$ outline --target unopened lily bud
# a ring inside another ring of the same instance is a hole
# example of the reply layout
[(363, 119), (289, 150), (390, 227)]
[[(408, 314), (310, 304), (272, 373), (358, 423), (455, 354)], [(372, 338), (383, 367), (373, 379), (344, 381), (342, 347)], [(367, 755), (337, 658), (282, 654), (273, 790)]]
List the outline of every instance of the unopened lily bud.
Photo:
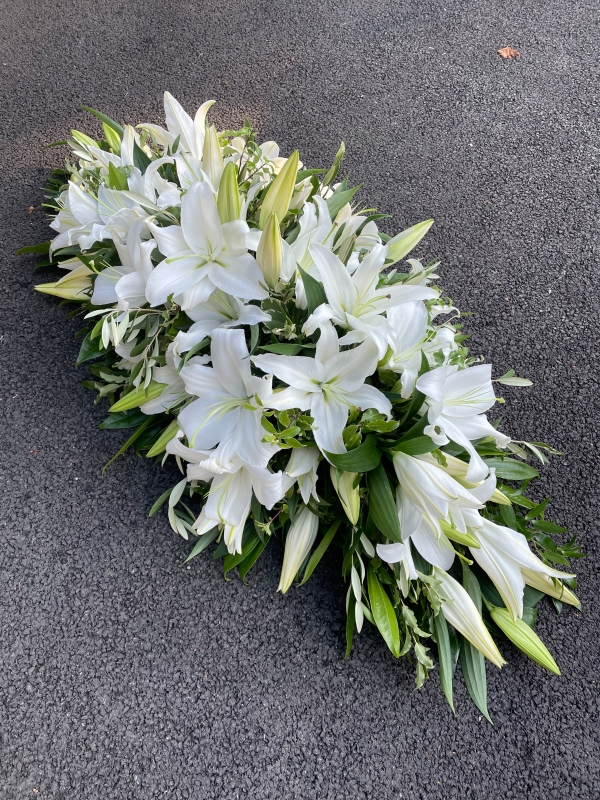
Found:
[(494, 622), (508, 638), (515, 645), (534, 661), (555, 674), (560, 675), (560, 671), (552, 656), (538, 636), (522, 619), (513, 620), (511, 613), (505, 608), (494, 607), (489, 611)]
[(222, 153), (215, 126), (207, 126), (206, 129), (203, 147), (202, 164), (203, 171), (207, 174), (214, 188), (218, 189), (224, 168), (224, 163)]
[(267, 284), (271, 287), (275, 286), (279, 279), (283, 265), (284, 257), (284, 253), (282, 239), (279, 226), (279, 221), (276, 214), (272, 213), (269, 218), (261, 236), (256, 253), (256, 258)]
[(392, 264), (404, 258), (419, 242), (426, 234), (433, 224), (434, 220), (430, 219), (415, 225), (398, 234), (388, 241), (387, 252), (386, 265)]
[(299, 161), (299, 151), (294, 151), (290, 156), (281, 170), (269, 187), (262, 204), (259, 224), (261, 229), (264, 229), (272, 213), (274, 213), (280, 221), (284, 218), (288, 211), (294, 190)]
[(356, 480), (358, 473), (344, 472), (331, 465), (330, 471), (332, 483), (348, 518), (353, 525), (357, 525), (360, 509), (360, 496), (358, 484)]
[(220, 218), (223, 224), (240, 219), (241, 202), (238, 185), (238, 172), (237, 167), (232, 161), (226, 165), (223, 171), (219, 185), (217, 200), (217, 206)]
[(500, 653), (484, 623), (479, 611), (468, 593), (458, 582), (442, 569), (434, 567), (433, 572), (433, 577), (440, 582), (440, 595), (443, 599), (441, 604), (442, 612), (447, 621), (477, 648), (487, 658), (498, 667), (502, 667), (506, 663)]
[[(525, 580), (526, 584), (564, 603), (580, 608), (581, 604), (576, 595), (564, 584), (560, 582), (556, 582), (549, 576), (543, 573), (523, 568), (521, 571)], [(566, 574), (565, 577), (571, 577)]]
[(309, 510), (307, 506), (303, 506), (296, 514), (286, 538), (283, 565), (278, 590), (285, 594), (290, 587), (301, 566), (308, 554), (316, 538), (319, 524), (319, 518)]
[(83, 265), (71, 271), (57, 282), (53, 283), (39, 284), (34, 287), (36, 291), (69, 300), (76, 301), (84, 301), (88, 299), (87, 292), (92, 286), (92, 279), (93, 273), (87, 266)]

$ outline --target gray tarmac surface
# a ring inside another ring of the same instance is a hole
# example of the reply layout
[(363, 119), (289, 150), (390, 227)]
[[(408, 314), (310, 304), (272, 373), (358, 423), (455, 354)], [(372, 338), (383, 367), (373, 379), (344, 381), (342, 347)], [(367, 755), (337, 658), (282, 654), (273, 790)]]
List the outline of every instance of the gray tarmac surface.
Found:
[[(600, 797), (598, 604), (598, 378), (599, 6), (575, 0), (494, 0), (391, 2), (185, 1), (0, 0), (1, 204), (0, 466), (2, 546), (0, 557), (0, 797), (4, 800), (96, 800), (101, 798), (440, 799), (586, 800)], [(493, 361), (498, 376), (510, 367), (536, 381), (533, 390), (505, 390), (504, 428), (518, 438), (547, 440), (567, 453), (547, 468), (535, 492), (552, 494), (554, 518), (578, 533), (589, 558), (577, 564), (584, 611), (542, 609), (539, 630), (564, 672), (553, 678), (507, 646), (508, 667), (488, 670), (491, 727), (471, 704), (460, 678), (455, 681), (457, 718), (447, 709), (436, 676), (415, 693), (411, 664), (397, 662), (368, 630), (344, 662), (344, 592), (334, 558), (322, 564), (310, 584), (283, 597), (276, 592), (282, 550), (273, 545), (243, 587), (237, 578), (223, 583), (219, 566), (208, 557), (181, 566), (189, 547), (172, 533), (162, 513), (148, 521), (147, 509), (175, 476), (133, 456), (122, 457), (102, 479), (99, 470), (124, 439), (122, 434), (96, 430), (106, 412), (80, 384), (86, 370), (74, 370), (76, 325), (53, 300), (31, 291), (43, 278), (15, 249), (48, 238), (43, 214), (38, 208), (47, 171), (62, 162), (64, 151), (42, 149), (73, 128), (99, 130), (77, 106), (88, 103), (126, 121), (162, 120), (162, 90), (171, 90), (191, 112), (208, 97), (219, 101), (212, 118), (221, 126), (238, 125), (245, 114), (287, 153), (298, 145), (306, 165), (328, 166), (342, 138), (349, 152), (344, 167), (365, 187), (360, 198), (391, 214), (390, 233), (433, 215), (437, 223), (418, 254), (442, 257), (442, 283), (461, 308), (470, 310), (471, 349)], [(519, 60), (503, 61), (495, 51), (508, 44), (522, 52)]]

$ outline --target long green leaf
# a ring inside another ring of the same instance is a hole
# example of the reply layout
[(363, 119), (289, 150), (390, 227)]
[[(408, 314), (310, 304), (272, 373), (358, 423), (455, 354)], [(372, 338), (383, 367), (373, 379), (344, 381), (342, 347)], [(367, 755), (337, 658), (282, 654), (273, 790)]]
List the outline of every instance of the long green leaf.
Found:
[(491, 458), (484, 459), (487, 466), (496, 470), (496, 476), (508, 480), (514, 480), (519, 481), (539, 477), (539, 472), (529, 465), (510, 458)]
[(369, 511), (373, 521), (383, 535), (393, 542), (402, 542), (398, 513), (390, 484), (384, 466), (380, 464), (368, 473), (367, 480)]
[(381, 460), (381, 452), (377, 447), (377, 438), (372, 435), (368, 435), (363, 443), (358, 447), (346, 453), (338, 454), (331, 453), (324, 451), (327, 458), (334, 466), (341, 470), (348, 472), (368, 472), (376, 468), (379, 464)]
[(133, 156), (134, 166), (138, 168), (143, 175), (151, 162), (151, 160), (144, 151), (140, 148), (138, 144), (134, 140), (133, 149)]
[(319, 282), (300, 267), (299, 271), (301, 275), (306, 295), (307, 301), (308, 313), (312, 314), (317, 307), (327, 302), (327, 298), (323, 287)]
[(338, 189), (333, 194), (327, 201), (327, 205), (331, 219), (334, 220), (337, 215), (346, 204), (351, 201), (355, 194), (361, 188), (361, 184), (352, 188), (344, 190)]
[(482, 653), (478, 650), (467, 640), (461, 637), (460, 656), (461, 666), (466, 685), (472, 700), (489, 722), (493, 724), (487, 708), (487, 687), (485, 667), (485, 659)]
[(88, 332), (82, 342), (76, 362), (76, 367), (86, 361), (94, 359), (106, 354), (106, 350), (100, 348), (102, 347), (100, 340), (95, 340), (90, 337), (92, 332)]
[(453, 701), (453, 689), (452, 685), (453, 675), (453, 660), (447, 623), (445, 618), (440, 611), (433, 619), (433, 625), (435, 638), (438, 648), (438, 655), (440, 667), (439, 674), (440, 684), (443, 692), (453, 712), (455, 713)]
[(350, 593), (348, 605), (346, 625), (346, 649), (344, 658), (348, 658), (351, 651), (355, 626), (355, 602), (354, 594)]
[(223, 564), (223, 573), (225, 577), (229, 571), (240, 564), (262, 543), (257, 535), (253, 535), (247, 542), (243, 544), (242, 552), (233, 554), (229, 553), (224, 557)]
[(252, 551), (238, 566), (238, 572), (241, 580), (244, 581), (246, 576), (261, 555), (268, 541), (261, 541)]
[(120, 124), (116, 122), (105, 114), (95, 109), (88, 106), (81, 106), (82, 109), (90, 113), (96, 117), (111, 128), (122, 138), (124, 133), (124, 128)]
[(131, 446), (141, 435), (153, 420), (152, 416), (148, 416), (147, 420), (138, 428), (119, 450), (104, 466), (102, 470), (103, 475), (110, 464), (113, 462)]
[(276, 343), (278, 344), (267, 345), (259, 347), (258, 350), (276, 354), (294, 356), (301, 352), (304, 347), (300, 344), (296, 344)]
[(202, 552), (218, 537), (219, 531), (218, 526), (216, 526), (201, 536), (188, 556), (183, 563), (186, 564)]
[(29, 254), (48, 254), (51, 242), (49, 241), (38, 244), (29, 246), (23, 247), (16, 251), (15, 255)]
[[(477, 707), (491, 724), (493, 724), (487, 708), (487, 687), (485, 659), (482, 653), (461, 635), (460, 655), (461, 665), (466, 686), (473, 701)], [(481, 590), (477, 579), (466, 563), (462, 562), (463, 578), (463, 585), (481, 615), (482, 601)]]
[(170, 496), (172, 491), (172, 486), (162, 493), (152, 506), (149, 512), (148, 516), (151, 517), (161, 508)]
[(399, 442), (393, 449), (396, 452), (401, 452), (411, 456), (415, 456), (431, 452), (439, 447), (429, 436), (418, 436), (411, 439)]
[(307, 582), (322, 558), (333, 538), (341, 522), (339, 520), (333, 523), (311, 556), (307, 564), (300, 586)]
[(400, 652), (400, 638), (398, 622), (394, 609), (390, 600), (371, 565), (369, 563), (367, 575), (368, 592), (371, 610), (376, 625), (393, 655), (398, 659)]

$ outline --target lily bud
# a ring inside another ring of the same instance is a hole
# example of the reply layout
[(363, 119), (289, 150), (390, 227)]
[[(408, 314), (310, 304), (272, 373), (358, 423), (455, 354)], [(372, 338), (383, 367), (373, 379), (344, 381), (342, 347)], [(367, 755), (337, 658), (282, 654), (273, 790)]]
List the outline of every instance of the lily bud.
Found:
[(207, 126), (206, 129), (203, 147), (202, 164), (203, 171), (207, 174), (214, 188), (218, 189), (224, 168), (224, 163), (222, 153), (215, 126)]
[(262, 204), (259, 225), (261, 229), (265, 228), (270, 216), (274, 213), (282, 221), (289, 209), (296, 181), (299, 161), (299, 151), (294, 151), (290, 156), (281, 170), (269, 187)]
[(447, 621), (467, 639), (494, 664), (499, 667), (504, 666), (505, 662), (485, 625), (477, 608), (466, 590), (458, 582), (442, 569), (434, 567), (433, 572), (433, 577), (440, 582), (440, 594), (443, 598), (441, 604), (442, 612)]
[(87, 266), (83, 265), (71, 271), (58, 281), (53, 283), (39, 284), (34, 287), (36, 291), (69, 300), (82, 302), (89, 299), (86, 293), (92, 286), (92, 279), (93, 273)]
[(283, 265), (284, 257), (282, 238), (280, 232), (278, 216), (273, 212), (269, 218), (261, 236), (256, 253), (256, 258), (267, 284), (271, 287), (275, 286), (279, 279)]
[(146, 455), (147, 458), (152, 458), (166, 451), (167, 445), (172, 439), (176, 437), (179, 430), (179, 426), (177, 420), (173, 420), (167, 428), (163, 432), (160, 437), (156, 440)]
[(577, 597), (565, 584), (557, 583), (549, 576), (544, 573), (522, 568), (521, 571), (527, 585), (544, 593), (564, 603), (581, 608), (581, 603)]
[(297, 573), (309, 552), (315, 540), (319, 524), (319, 518), (309, 510), (307, 506), (303, 506), (294, 518), (286, 539), (283, 564), (278, 590), (285, 594), (290, 587)]
[(494, 622), (508, 638), (515, 645), (534, 661), (554, 674), (560, 675), (560, 671), (552, 656), (536, 633), (521, 619), (513, 620), (511, 613), (506, 608), (494, 607), (489, 611)]
[(332, 483), (348, 518), (353, 525), (357, 524), (360, 510), (360, 500), (359, 487), (355, 483), (358, 473), (344, 472), (331, 465), (330, 471)]
[(217, 206), (220, 218), (223, 224), (240, 219), (241, 202), (238, 185), (238, 172), (237, 167), (232, 161), (226, 165), (223, 171), (219, 185), (217, 201)]
[(426, 234), (433, 224), (434, 220), (430, 219), (415, 225), (398, 234), (388, 241), (387, 250), (386, 265), (392, 264), (404, 258), (419, 242)]

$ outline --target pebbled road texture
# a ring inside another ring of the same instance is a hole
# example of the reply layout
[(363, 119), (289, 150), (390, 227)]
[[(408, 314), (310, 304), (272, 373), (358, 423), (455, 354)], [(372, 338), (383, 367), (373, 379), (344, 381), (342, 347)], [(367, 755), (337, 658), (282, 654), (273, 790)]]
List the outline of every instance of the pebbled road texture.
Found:
[[(1, 400), (0, 708), (1, 800), (95, 800), (107, 798), (258, 798), (543, 800), (600, 798), (598, 667), (598, 377), (598, 169), (598, 7), (578, 0), (406, 0), (205, 2), (1, 0), (0, 98), (2, 139), (0, 396)], [(74, 370), (76, 325), (52, 299), (34, 293), (31, 285), (44, 279), (15, 249), (47, 238), (40, 189), (50, 167), (61, 164), (65, 151), (42, 149), (74, 128), (98, 130), (77, 106), (88, 103), (124, 121), (161, 120), (161, 93), (168, 88), (192, 111), (208, 97), (219, 101), (212, 117), (222, 126), (237, 125), (245, 113), (287, 152), (299, 145), (305, 164), (328, 166), (342, 138), (347, 144), (346, 170), (365, 186), (361, 199), (390, 213), (390, 233), (433, 215), (437, 223), (419, 254), (442, 257), (442, 283), (461, 308), (475, 312), (467, 323), (473, 352), (487, 355), (499, 375), (510, 367), (536, 381), (533, 390), (505, 390), (504, 428), (518, 438), (547, 440), (567, 453), (547, 468), (536, 490), (539, 499), (551, 492), (555, 517), (577, 533), (589, 557), (577, 564), (584, 611), (542, 609), (539, 630), (563, 669), (562, 677), (551, 677), (507, 646), (508, 667), (487, 670), (493, 727), (479, 717), (459, 677), (455, 682), (457, 718), (446, 707), (435, 674), (423, 690), (415, 693), (411, 665), (396, 662), (372, 633), (362, 634), (350, 659), (343, 661), (344, 592), (334, 559), (322, 564), (308, 586), (283, 598), (275, 592), (282, 551), (274, 545), (243, 586), (237, 578), (223, 582), (218, 564), (205, 557), (181, 566), (189, 547), (171, 532), (163, 515), (147, 520), (147, 509), (176, 476), (128, 455), (101, 478), (100, 470), (124, 436), (96, 430), (106, 413), (80, 385), (86, 370)], [(521, 52), (520, 60), (504, 61), (495, 52), (508, 44)]]

